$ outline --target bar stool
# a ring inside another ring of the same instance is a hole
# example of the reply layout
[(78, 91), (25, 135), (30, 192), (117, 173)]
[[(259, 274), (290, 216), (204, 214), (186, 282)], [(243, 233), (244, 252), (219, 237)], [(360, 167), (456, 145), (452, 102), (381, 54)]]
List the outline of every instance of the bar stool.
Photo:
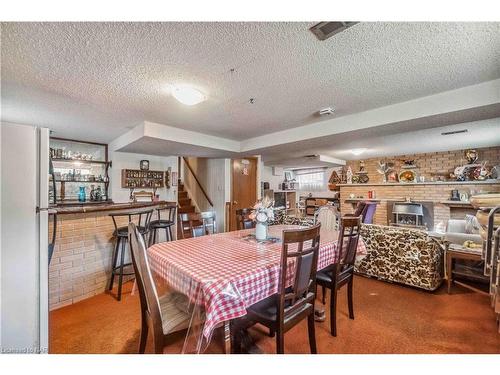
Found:
[[(157, 234), (158, 230), (165, 229), (166, 241), (172, 241), (173, 239), (172, 228), (175, 223), (175, 218), (177, 205), (172, 205), (161, 208), (157, 208), (157, 220), (152, 220), (149, 225), (150, 234), (149, 235), (149, 246), (156, 243)], [(167, 214), (166, 215), (168, 219), (161, 219), (161, 212), (166, 210)]]
[[(149, 232), (149, 226), (153, 210), (132, 211), (108, 214), (112, 218), (115, 229), (114, 234), (117, 239), (113, 255), (112, 266), (112, 270), (110, 282), (108, 290), (113, 290), (114, 278), (117, 273), (119, 275), (117, 299), (119, 302), (121, 299), (122, 286), (123, 280), (123, 276), (134, 275), (134, 271), (124, 273), (124, 267), (132, 266), (131, 262), (125, 264), (125, 253), (126, 245), (128, 241), (128, 223), (132, 222), (135, 222), (140, 233), (144, 236)], [(121, 220), (119, 219), (124, 217), (128, 217), (128, 222), (125, 226), (118, 227), (116, 219)], [(117, 264), (119, 252), (120, 254), (120, 263)]]

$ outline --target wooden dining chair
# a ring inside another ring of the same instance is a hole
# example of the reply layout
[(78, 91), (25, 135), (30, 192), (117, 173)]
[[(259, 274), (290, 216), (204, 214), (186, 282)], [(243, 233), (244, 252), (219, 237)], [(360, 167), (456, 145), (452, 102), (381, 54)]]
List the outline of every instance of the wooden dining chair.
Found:
[(181, 231), (182, 238), (194, 237), (194, 234), (202, 235), (205, 233), (200, 234), (199, 231), (195, 231), (194, 229), (200, 227), (202, 223), (201, 217), (199, 213), (179, 213), (178, 220)]
[(173, 292), (167, 293), (159, 297), (155, 285), (147, 256), (145, 243), (143, 237), (137, 227), (134, 223), (129, 223), (128, 228), (129, 243), (131, 249), (132, 259), (137, 285), (139, 291), (141, 311), (141, 333), (140, 338), (139, 353), (144, 353), (147, 341), (148, 333), (150, 330), (153, 336), (154, 348), (154, 352), (158, 354), (163, 353), (163, 349), (174, 334), (186, 329), (189, 327), (190, 315), (178, 306), (188, 306), (188, 298), (180, 293)]
[(354, 264), (360, 234), (361, 222), (361, 216), (356, 217), (342, 217), (340, 223), (339, 237), (337, 241), (338, 255), (338, 260), (333, 264), (318, 272), (317, 275), (317, 285), (322, 286), (322, 301), (325, 305), (325, 297), (326, 289), (330, 289), (331, 293), (330, 302), (330, 315), (331, 335), (336, 337), (336, 317), (337, 295), (338, 290), (344, 285), (348, 284), (348, 300), (349, 318), (354, 320), (353, 301), (353, 286)]
[(204, 211), (206, 212), (201, 212), (200, 217), (201, 215), (202, 224), (207, 235), (208, 234), (213, 234), (217, 233), (216, 215), (215, 211)]
[(249, 208), (243, 208), (245, 209), (240, 209), (236, 210), (236, 217), (237, 229), (239, 230), (255, 228), (255, 222), (251, 219), (249, 217), (253, 209)]
[[(284, 334), (304, 319), (308, 319), (308, 330), (310, 350), (313, 354), (317, 353), (314, 322), (314, 303), (316, 292), (316, 273), (318, 257), (321, 224), (304, 229), (290, 230), (284, 230), (283, 235), (278, 288), (277, 293), (247, 308), (247, 315), (245, 319), (251, 324), (259, 323), (270, 329), (276, 336), (276, 350), (278, 354), (284, 354)], [(292, 262), (293, 275), (288, 274), (290, 262)], [(237, 351), (240, 343), (236, 341), (235, 346)]]

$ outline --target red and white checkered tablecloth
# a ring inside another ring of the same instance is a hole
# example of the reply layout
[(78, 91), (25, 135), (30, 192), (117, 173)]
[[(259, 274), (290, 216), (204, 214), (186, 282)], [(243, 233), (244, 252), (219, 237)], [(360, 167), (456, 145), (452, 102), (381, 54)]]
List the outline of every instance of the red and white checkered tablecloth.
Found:
[[(156, 244), (148, 249), (148, 253), (151, 269), (170, 286), (180, 292), (195, 299), (205, 307), (205, 322), (202, 335), (209, 339), (215, 327), (220, 323), (246, 315), (246, 308), (267, 297), (277, 293), (280, 267), (281, 242), (262, 245), (242, 238), (254, 230), (243, 230)], [(337, 261), (337, 232), (321, 231), (318, 264), (318, 271)], [(293, 225), (278, 225), (269, 227), (269, 235), (281, 238), (283, 230), (300, 228)], [(358, 255), (367, 253), (364, 243), (360, 239), (358, 247)]]

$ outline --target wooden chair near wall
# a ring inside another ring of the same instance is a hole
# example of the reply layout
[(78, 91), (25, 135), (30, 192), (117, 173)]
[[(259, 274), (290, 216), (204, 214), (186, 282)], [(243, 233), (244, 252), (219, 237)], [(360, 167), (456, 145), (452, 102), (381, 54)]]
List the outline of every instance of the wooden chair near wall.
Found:
[(325, 295), (326, 289), (330, 289), (331, 293), (330, 300), (330, 318), (331, 332), (332, 336), (336, 336), (337, 332), (336, 327), (336, 319), (337, 293), (340, 288), (347, 284), (348, 288), (348, 300), (349, 318), (354, 320), (353, 301), (353, 286), (354, 264), (360, 234), (361, 224), (361, 216), (356, 217), (345, 217), (341, 218), (339, 236), (337, 241), (337, 245), (339, 253), (337, 262), (325, 268), (317, 273), (317, 284), (322, 287), (323, 304), (325, 304)]
[(243, 208), (245, 209), (240, 209), (236, 210), (236, 217), (237, 229), (239, 230), (255, 228), (255, 222), (251, 219), (249, 217), (250, 213), (251, 215), (252, 209), (250, 208)]
[(139, 292), (141, 309), (141, 333), (140, 338), (139, 353), (144, 354), (149, 331), (153, 334), (154, 350), (155, 354), (162, 354), (164, 348), (175, 333), (185, 330), (189, 327), (190, 315), (177, 306), (188, 305), (188, 301), (187, 297), (179, 293), (171, 292), (158, 297), (157, 290), (153, 278), (146, 252), (146, 248), (144, 239), (140, 232), (139, 228), (133, 223), (129, 223), (128, 228), (128, 238), (131, 249), (132, 259), (137, 284)]
[(215, 211), (205, 211), (200, 214), (204, 229), (205, 229), (207, 235), (208, 234), (213, 234), (217, 233), (217, 230), (216, 215)]
[[(316, 274), (320, 237), (320, 224), (305, 229), (291, 230), (283, 230), (282, 250), (281, 254), (279, 284), (277, 293), (247, 308), (247, 316), (241, 320), (240, 325), (246, 327), (255, 323), (259, 323), (270, 329), (276, 336), (276, 350), (278, 354), (284, 354), (284, 334), (304, 319), (308, 319), (308, 330), (310, 350), (314, 355), (317, 351), (316, 346), (314, 314), (314, 302), (316, 294)], [(292, 260), (295, 264), (291, 286), (289, 283), (288, 265)], [(236, 334), (235, 339), (235, 352), (239, 351), (241, 345)]]
[(194, 237), (198, 237), (210, 234), (214, 234), (217, 233), (217, 229), (216, 216), (215, 212), (211, 211), (199, 213), (183, 213), (179, 214), (179, 224), (181, 227), (182, 238)]
[(181, 230), (182, 238), (188, 238), (194, 235), (193, 234), (194, 228), (201, 227), (202, 223), (201, 217), (199, 213), (179, 213), (178, 218), (178, 224)]

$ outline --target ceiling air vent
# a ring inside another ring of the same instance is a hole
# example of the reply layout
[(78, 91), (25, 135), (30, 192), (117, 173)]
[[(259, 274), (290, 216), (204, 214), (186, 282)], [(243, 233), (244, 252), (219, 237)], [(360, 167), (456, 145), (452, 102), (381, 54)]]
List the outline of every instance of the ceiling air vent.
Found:
[(341, 32), (354, 25), (359, 22), (320, 22), (309, 29), (319, 40), (325, 40), (338, 33)]
[(464, 133), (467, 133), (468, 131), (467, 129), (463, 129), (463, 130), (452, 131), (440, 133), (444, 136), (449, 135)]

